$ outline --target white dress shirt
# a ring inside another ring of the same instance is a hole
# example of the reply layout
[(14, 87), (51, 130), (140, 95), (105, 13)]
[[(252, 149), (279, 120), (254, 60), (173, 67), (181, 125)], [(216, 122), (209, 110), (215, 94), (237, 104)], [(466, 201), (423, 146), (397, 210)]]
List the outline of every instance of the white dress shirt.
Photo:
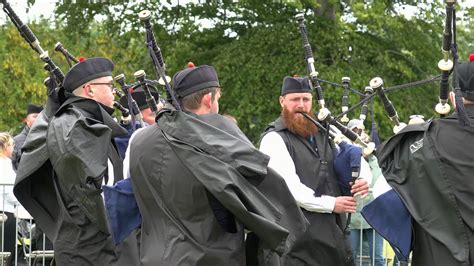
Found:
[(125, 157), (123, 161), (123, 175), (124, 179), (129, 178), (130, 178), (130, 146), (134, 137), (135, 137), (136, 133), (142, 130), (144, 128), (138, 128), (138, 129), (134, 131), (129, 140), (129, 142), (125, 153)]
[(10, 158), (4, 157), (0, 157), (0, 205), (1, 210), (7, 212), (14, 213), (15, 209), (15, 206), (19, 204), (16, 198), (13, 193), (13, 186), (15, 182), (16, 174), (13, 168), (12, 163)]
[(323, 195), (319, 197), (315, 197), (312, 189), (301, 183), (299, 176), (297, 175), (295, 165), (281, 136), (276, 132), (269, 132), (262, 138), (260, 146), (260, 151), (270, 156), (270, 160), (268, 166), (273, 169), (283, 177), (291, 193), (300, 207), (312, 212), (329, 213), (333, 211), (335, 204), (335, 197), (326, 195)]
[[(260, 146), (260, 151), (270, 156), (270, 160), (268, 165), (283, 177), (291, 193), (300, 207), (312, 212), (327, 213), (331, 213), (334, 209), (336, 198), (328, 195), (323, 195), (319, 197), (314, 196), (315, 193), (312, 189), (301, 183), (299, 176), (297, 175), (295, 165), (281, 136), (276, 132), (269, 132), (262, 138)], [(367, 162), (362, 158), (360, 177), (367, 179), (371, 177), (370, 168)]]

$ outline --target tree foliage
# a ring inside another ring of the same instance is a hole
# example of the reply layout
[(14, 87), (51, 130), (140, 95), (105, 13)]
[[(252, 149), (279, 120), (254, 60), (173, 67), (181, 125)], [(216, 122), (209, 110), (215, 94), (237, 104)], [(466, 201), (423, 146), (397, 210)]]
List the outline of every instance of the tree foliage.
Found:
[[(280, 110), (278, 99), (283, 77), (290, 75), (307, 75), (299, 29), (294, 17), (298, 12), (304, 12), (310, 40), (320, 78), (339, 83), (344, 76), (351, 77), (351, 87), (362, 92), (372, 78), (378, 76), (382, 77), (386, 87), (423, 79), (438, 75), (437, 63), (441, 58), (440, 46), (444, 20), (444, 6), (437, 2), (420, 5), (413, 16), (408, 17), (403, 9), (418, 5), (418, 1), (337, 1), (333, 0), (267, 1), (250, 0), (242, 1), (193, 1), (183, 4), (172, 5), (172, 1), (78, 1), (58, 1), (55, 12), (55, 21), (41, 21), (31, 26), (44, 45), (51, 50), (55, 42), (60, 41), (75, 55), (111, 57), (116, 64), (115, 74), (124, 72), (130, 80), (134, 71), (144, 69), (150, 77), (154, 74), (144, 39), (144, 30), (138, 18), (138, 12), (145, 9), (152, 10), (152, 23), (156, 38), (163, 52), (169, 76), (183, 68), (189, 60), (197, 64), (210, 64), (216, 66), (223, 89), (221, 104), (222, 112), (235, 116), (244, 132), (255, 142), (266, 125), (278, 116)], [(12, 24), (3, 25), (0, 34), (0, 49), (8, 53), (2, 53), (0, 79), (3, 84), (0, 93), (5, 99), (3, 115), (0, 121), (0, 127), (4, 129), (16, 127), (24, 114), (26, 103), (45, 101), (45, 90), (41, 83), (46, 74), (41, 67), (41, 62), (21, 38)], [(411, 89), (394, 91), (389, 94), (402, 120), (406, 122), (410, 114), (421, 114), (427, 117), (435, 116), (433, 110), (437, 100), (438, 84), (432, 83)], [(472, 10), (467, 9), (458, 28), (458, 43), (462, 59), (472, 48)], [(327, 104), (334, 114), (339, 113), (342, 94), (341, 87), (322, 83)], [(375, 119), (379, 125), (382, 138), (391, 135), (391, 126), (378, 99), (374, 101)], [(60, 55), (53, 56), (66, 72), (68, 67)], [(350, 97), (350, 104), (356, 104), (360, 97), (354, 93)], [(352, 118), (358, 117), (360, 108), (348, 115)]]

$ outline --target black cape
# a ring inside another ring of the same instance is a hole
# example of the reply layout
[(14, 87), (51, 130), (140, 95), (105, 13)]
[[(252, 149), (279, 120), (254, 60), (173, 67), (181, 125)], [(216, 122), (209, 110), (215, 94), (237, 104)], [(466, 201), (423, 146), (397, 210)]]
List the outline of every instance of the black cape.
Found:
[[(288, 190), (281, 189), (280, 200), (273, 202), (269, 199), (279, 199), (275, 193), (271, 198), (257, 188), (266, 178), (284, 182), (277, 174), (267, 172), (268, 157), (256, 150), (235, 124), (221, 115), (193, 116), (179, 111), (167, 111), (161, 113), (157, 123), (138, 132), (132, 141), (130, 153), (130, 170), (136, 198), (143, 218), (141, 249), (141, 263), (145, 265), (167, 265), (185, 263), (196, 265), (245, 265), (242, 226), (256, 234), (261, 240), (264, 247), (273, 251), (262, 254), (261, 261), (270, 261), (276, 253), (281, 255), (292, 243), (292, 232), (306, 230), (306, 221)], [(236, 232), (228, 232), (218, 224), (208, 201), (208, 193), (229, 211), (238, 222)], [(292, 217), (286, 215), (287, 209), (293, 210)]]
[[(126, 133), (123, 129), (116, 124), (107, 112), (94, 101), (81, 98), (72, 98), (62, 105), (52, 118), (44, 110), (39, 116), (25, 142), (14, 188), (15, 195), (21, 203), (30, 213), (38, 225), (54, 243), (55, 257), (58, 263), (67, 265), (88, 264), (120, 264), (116, 252), (123, 247), (115, 248), (111, 240), (103, 207), (100, 186), (102, 178), (107, 171), (107, 160), (114, 152), (111, 148), (111, 138), (115, 135)], [(75, 105), (85, 107), (101, 118), (100, 122)], [(135, 255), (135, 259), (122, 257), (129, 264), (136, 260), (138, 255)], [(114, 172), (121, 175), (120, 168), (114, 168)]]
[[(474, 127), (460, 127), (457, 118), (457, 113), (446, 118), (435, 119), (431, 122), (419, 125), (409, 126), (383, 144), (379, 149), (379, 162), (384, 175), (388, 182), (398, 194), (414, 219), (413, 256), (412, 265), (471, 265), (474, 252), (474, 240), (473, 236), (474, 222), (474, 153)], [(472, 121), (474, 117), (474, 106), (465, 105), (469, 115)]]

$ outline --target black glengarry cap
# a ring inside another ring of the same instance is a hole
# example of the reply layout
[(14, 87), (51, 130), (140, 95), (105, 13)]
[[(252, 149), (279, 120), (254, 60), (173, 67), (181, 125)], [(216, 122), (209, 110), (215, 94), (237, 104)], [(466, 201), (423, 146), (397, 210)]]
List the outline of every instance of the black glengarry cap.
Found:
[(27, 115), (35, 113), (40, 113), (43, 109), (43, 107), (38, 105), (35, 105), (30, 103), (29, 105), (28, 103), (27, 110)]
[(289, 93), (312, 93), (308, 78), (306, 77), (290, 77), (288, 76), (284, 78), (280, 96), (283, 96)]
[(75, 89), (91, 80), (102, 77), (107, 76), (112, 76), (112, 73), (114, 66), (113, 62), (109, 59), (105, 58), (98, 57), (94, 58), (87, 59), (76, 64), (72, 67), (66, 75), (62, 84), (66, 92), (72, 93)]
[[(146, 97), (143, 88), (139, 87), (132, 92), (131, 93), (132, 98), (136, 101), (138, 106), (140, 110), (141, 111), (145, 109), (150, 108), (149, 107), (146, 101)], [(126, 94), (125, 96), (121, 97), (119, 101), (120, 104), (125, 107), (129, 109), (128, 102)], [(154, 98), (157, 103), (158, 103), (159, 99), (159, 95), (157, 91), (153, 89), (150, 88), (150, 92)]]
[(173, 77), (173, 88), (178, 96), (178, 97), (182, 98), (193, 93), (207, 88), (216, 87), (220, 87), (218, 77), (214, 67), (207, 65), (202, 65), (197, 67), (190, 67), (176, 73)]
[(473, 101), (474, 101), (474, 61), (471, 61), (460, 64), (459, 63), (458, 70), (459, 84), (462, 94), (463, 97), (468, 100)]

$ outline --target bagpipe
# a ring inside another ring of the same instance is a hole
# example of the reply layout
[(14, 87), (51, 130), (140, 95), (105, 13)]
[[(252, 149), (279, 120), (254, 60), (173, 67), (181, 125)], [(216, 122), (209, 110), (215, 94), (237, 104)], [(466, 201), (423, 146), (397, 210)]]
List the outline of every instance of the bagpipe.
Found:
[(157, 103), (155, 99), (152, 95), (148, 84), (146, 81), (146, 74), (144, 70), (139, 70), (134, 73), (135, 80), (136, 79), (138, 83), (139, 81), (139, 87), (140, 85), (143, 89), (146, 97), (146, 101), (151, 110), (155, 116), (156, 117), (158, 113)]
[[(407, 125), (401, 121), (393, 104), (387, 96), (388, 91), (409, 87), (439, 80), (440, 76), (421, 81), (409, 83), (389, 88), (385, 88), (382, 78), (376, 77), (370, 80), (369, 85), (364, 89), (364, 93), (356, 92), (364, 98), (360, 102), (349, 108), (350, 77), (342, 77), (342, 85), (335, 83), (332, 84), (343, 88), (342, 101), (342, 113), (336, 116), (332, 115), (325, 103), (323, 90), (320, 84), (323, 82), (331, 84), (330, 82), (320, 79), (314, 65), (314, 57), (307, 33), (305, 23), (304, 14), (300, 13), (295, 16), (296, 22), (298, 23), (302, 41), (306, 65), (311, 87), (314, 93), (320, 108), (317, 113), (317, 121), (309, 115), (303, 115), (308, 119), (313, 122), (316, 126), (337, 144), (344, 142), (344, 138), (339, 135), (341, 134), (353, 143), (363, 147), (365, 157), (374, 151), (375, 146), (374, 142), (366, 143), (358, 135), (342, 124), (348, 121), (347, 114), (362, 105), (362, 109), (359, 118), (362, 124), (366, 120), (369, 109), (369, 102), (373, 103), (373, 98), (377, 96), (381, 100), (384, 109), (390, 120), (394, 124), (393, 131), (396, 134)], [(445, 34), (443, 51), (449, 50), (447, 46), (454, 34), (449, 34), (445, 28)], [(454, 14), (450, 11), (451, 15), (447, 16), (446, 28), (451, 27)], [(440, 103), (445, 103), (447, 98), (447, 92), (443, 89), (440, 95)], [(446, 88), (447, 83), (442, 77), (441, 82), (442, 87)], [(357, 175), (352, 174), (350, 179), (345, 181), (353, 182)], [(447, 11), (452, 9), (452, 3), (448, 3)], [(334, 126), (338, 130), (332, 130)], [(447, 74), (443, 72), (443, 77)], [(456, 50), (451, 48), (454, 52)]]
[[(164, 86), (167, 96), (166, 101), (171, 104), (177, 109), (180, 110), (180, 106), (174, 93), (171, 88), (170, 81), (171, 81), (170, 77), (166, 75), (165, 71), (166, 69), (161, 50), (157, 44), (152, 28), (151, 21), (151, 12), (146, 10), (139, 12), (139, 18), (145, 27), (146, 35), (146, 42), (155, 71), (158, 80), (147, 79), (147, 76), (144, 70), (139, 70), (134, 73), (135, 82), (131, 84), (127, 84), (125, 81), (125, 76), (123, 73), (114, 77), (114, 80), (120, 85), (121, 93), (127, 97), (127, 104), (130, 109), (132, 126), (135, 131), (135, 121), (138, 121), (140, 127), (146, 126), (138, 105), (132, 94), (137, 88), (141, 88), (143, 91), (147, 105), (153, 113), (156, 119), (159, 112), (157, 101), (161, 101), (161, 99), (155, 99), (152, 94), (152, 91), (156, 91), (159, 95), (157, 85)], [(116, 92), (120, 92), (118, 89)]]
[[(121, 88), (128, 100), (132, 110), (129, 110), (116, 101), (114, 103), (114, 107), (122, 113), (122, 122), (127, 123), (131, 120), (139, 120), (141, 127), (145, 126), (138, 107), (131, 95), (131, 91), (139, 87), (142, 87), (147, 97), (147, 102), (154, 113), (157, 114), (157, 107), (155, 99), (151, 97), (150, 88), (158, 91), (155, 86), (163, 84), (167, 88), (167, 92), (172, 90), (169, 84), (170, 78), (164, 74), (164, 65), (160, 50), (156, 44), (149, 20), (150, 18), (150, 12), (144, 11), (140, 13), (140, 18), (144, 23), (147, 30), (147, 42), (154, 52), (152, 58), (160, 62), (157, 67), (158, 73), (162, 73), (163, 78), (158, 81), (150, 80), (146, 79), (144, 71), (137, 71), (135, 76), (138, 81), (136, 83), (129, 85), (125, 83), (125, 76), (118, 75), (115, 79), (121, 86)], [(45, 110), (48, 116), (53, 115), (66, 99), (67, 97), (62, 84), (65, 76), (63, 72), (52, 59), (47, 51), (42, 48), (39, 41), (29, 27), (22, 22), (6, 0), (0, 0), (3, 5), (3, 11), (7, 14), (22, 36), (32, 49), (40, 55), (40, 59), (45, 62), (44, 69), (50, 73), (49, 77), (45, 79), (43, 83), (48, 87), (48, 99)], [(59, 42), (57, 42), (54, 50), (61, 53), (65, 58), (70, 68), (81, 61), (73, 55)], [(114, 88), (115, 93), (120, 96), (120, 91)], [(130, 119), (130, 113), (134, 115)]]
[[(349, 89), (350, 78), (348, 77), (343, 77), (342, 80), (342, 85), (344, 89), (343, 91), (342, 102), (342, 112), (344, 112), (348, 110), (349, 106), (349, 99), (350, 87)], [(340, 119), (342, 123), (346, 123), (349, 122), (349, 117), (348, 119), (347, 114), (344, 114)]]
[(439, 88), (439, 103), (435, 106), (435, 111), (441, 115), (445, 115), (449, 113), (450, 109), (450, 105), (448, 103), (448, 97), (449, 75), (450, 75), (454, 65), (452, 61), (449, 58), (451, 48), (452, 40), (452, 26), (453, 6), (456, 1), (447, 1), (446, 10), (446, 17), (444, 31), (443, 30), (442, 50), (443, 58), (439, 61), (438, 66), (442, 73)]
[[(39, 41), (28, 25), (24, 24), (6, 0), (1, 0), (4, 12), (8, 15), (12, 22), (18, 30), (23, 38), (30, 46), (33, 50), (39, 54), (41, 60), (45, 63), (43, 67), (50, 75), (43, 82), (48, 90), (48, 98), (45, 110), (46, 115), (49, 117), (54, 114), (66, 99), (66, 95), (62, 86), (65, 77), (64, 73), (50, 57), (48, 51), (45, 51), (41, 46)], [(59, 42), (57, 42), (54, 50), (61, 53), (65, 58), (70, 68), (81, 61), (75, 57)], [(113, 106), (122, 113), (122, 117), (126, 120), (129, 115), (129, 110), (115, 101)]]
[[(304, 23), (304, 15), (301, 13), (295, 16), (298, 23), (302, 39), (304, 51), (305, 51), (305, 58), (307, 65), (307, 69), (310, 80), (310, 86), (315, 93), (318, 102), (320, 106), (317, 117), (320, 122), (313, 119), (308, 115), (303, 115), (311, 121), (321, 130), (328, 133), (329, 136), (336, 142), (340, 143), (344, 140), (337, 131), (333, 130), (333, 128), (328, 126), (329, 123), (336, 128), (348, 139), (354, 143), (356, 143), (364, 148), (364, 154), (368, 155), (373, 152), (375, 145), (372, 143), (366, 143), (360, 139), (358, 135), (353, 132), (336, 119), (325, 105), (325, 99), (324, 101), (323, 91), (318, 78), (318, 72), (315, 70), (313, 53), (309, 41), (305, 24)], [(350, 78), (344, 76), (343, 81), (344, 90), (343, 99), (343, 116), (347, 118), (346, 114), (348, 110), (348, 106), (349, 84)], [(322, 124), (321, 123), (327, 124), (326, 126)]]
[[(318, 73), (315, 68), (314, 63), (314, 59), (306, 28), (304, 21), (304, 15), (300, 13), (294, 16), (299, 25), (305, 57), (306, 67), (308, 72), (310, 87), (314, 93), (319, 104), (320, 109), (317, 113), (317, 120), (312, 118), (309, 114), (303, 113), (303, 116), (307, 118), (338, 145), (340, 149), (334, 158), (334, 169), (338, 177), (339, 186), (343, 195), (351, 195), (351, 186), (360, 175), (360, 170), (362, 157), (362, 153), (358, 147), (349, 144), (345, 141), (344, 137), (359, 145), (363, 147), (365, 156), (369, 156), (375, 150), (375, 146), (374, 142), (366, 143), (356, 133), (341, 123), (349, 121), (347, 114), (362, 105), (361, 113), (359, 117), (362, 124), (366, 120), (368, 112), (368, 103), (377, 95), (381, 98), (384, 108), (390, 119), (395, 125), (393, 130), (395, 134), (402, 129), (406, 124), (400, 122), (398, 115), (392, 103), (388, 98), (381, 78), (377, 77), (373, 79), (369, 82), (370, 86), (365, 87), (364, 94), (359, 93), (363, 98), (359, 103), (349, 108), (350, 78), (344, 76), (342, 79), (343, 96), (342, 97), (342, 113), (334, 117), (326, 106), (323, 94), (323, 90), (320, 84), (322, 80), (318, 78)], [(347, 215), (347, 222), (344, 231), (347, 230), (351, 221), (351, 215)], [(339, 135), (332, 127), (335, 127), (340, 133)], [(345, 136), (341, 137), (340, 134)]]
[(48, 82), (48, 100), (45, 109), (45, 114), (49, 117), (56, 111), (65, 100), (64, 90), (61, 85), (64, 79), (64, 74), (58, 66), (54, 62), (49, 55), (48, 51), (46, 51), (41, 47), (40, 42), (30, 28), (25, 24), (21, 20), (11, 7), (9, 3), (5, 0), (0, 0), (3, 5), (3, 10), (8, 16), (23, 38), (30, 46), (34, 51), (38, 53), (41, 60), (47, 65), (47, 69), (50, 73), (50, 78)]
[(66, 49), (64, 47), (61, 43), (62, 42), (57, 42), (55, 46), (55, 51), (60, 52), (65, 58), (70, 68), (71, 67), (73, 66), (73, 62), (75, 64), (80, 62), (80, 60), (76, 58)]
[[(455, 0), (446, 0), (446, 20), (444, 25), (442, 51), (443, 57), (438, 64), (441, 74), (425, 80), (413, 82), (387, 88), (384, 87), (384, 83), (382, 77), (376, 77), (370, 80), (369, 86), (365, 87), (364, 93), (355, 92), (364, 97), (360, 102), (349, 108), (349, 94), (351, 90), (349, 77), (343, 77), (341, 84), (327, 81), (320, 79), (314, 65), (314, 59), (305, 24), (304, 14), (300, 13), (295, 16), (301, 35), (307, 70), (311, 85), (320, 108), (316, 115), (323, 126), (328, 123), (335, 126), (338, 129), (349, 139), (366, 148), (364, 142), (346, 133), (348, 132), (340, 122), (345, 123), (348, 121), (347, 114), (362, 105), (362, 109), (359, 118), (362, 123), (366, 120), (369, 109), (369, 102), (373, 103), (373, 98), (377, 96), (381, 101), (384, 109), (388, 117), (393, 124), (393, 133), (396, 134), (407, 125), (401, 121), (393, 104), (387, 96), (388, 92), (395, 90), (407, 88), (427, 83), (439, 81), (439, 102), (434, 109), (442, 116), (446, 115), (450, 111), (450, 107), (447, 102), (449, 87), (449, 77), (452, 73), (452, 86), (456, 96), (456, 101), (457, 111), (459, 115), (459, 122), (464, 125), (470, 124), (463, 105), (461, 92), (459, 86), (459, 80), (456, 74), (458, 62), (456, 39), (455, 6), (454, 8)], [(334, 117), (326, 106), (321, 83), (326, 83), (343, 88), (342, 99), (342, 113)], [(454, 62), (449, 59), (451, 53)]]
[[(170, 83), (170, 78), (166, 74), (166, 66), (160, 49), (155, 38), (150, 20), (151, 20), (151, 12), (148, 10), (142, 10), (138, 15), (140, 20), (143, 24), (145, 28), (146, 34), (146, 43), (154, 68), (156, 76), (159, 79), (155, 83), (164, 85), (167, 97), (166, 96), (166, 101), (176, 108), (177, 110), (181, 110), (181, 106), (177, 98), (175, 93), (172, 89)], [(139, 79), (141, 84), (143, 84), (143, 89), (147, 91), (147, 83), (145, 77), (145, 73), (138, 72), (140, 73), (135, 73), (136, 78)], [(144, 92), (148, 95), (152, 95), (147, 92)], [(147, 97), (147, 103), (149, 100)]]
[(124, 119), (122, 118), (121, 120), (123, 124), (129, 124), (130, 121), (133, 125), (132, 129), (135, 130), (135, 123), (137, 120), (141, 128), (145, 126), (145, 122), (143, 121), (143, 117), (141, 113), (137, 103), (133, 97), (132, 98), (131, 91), (133, 86), (126, 83), (125, 78), (125, 74), (122, 73), (114, 77), (114, 81), (118, 83), (120, 86), (121, 92), (120, 90), (116, 90), (117, 95), (121, 98), (125, 96), (127, 100), (128, 107), (131, 114), (131, 119)]
[[(373, 201), (363, 208), (362, 214), (366, 220), (383, 238), (387, 240), (392, 247), (400, 261), (409, 261), (413, 243), (413, 223), (414, 219), (401, 197), (399, 192), (392, 189), (375, 198)], [(443, 34), (442, 45), (442, 59), (438, 62), (438, 67), (441, 71), (441, 78), (439, 81), (439, 101), (436, 105), (435, 110), (442, 118), (451, 111), (448, 103), (449, 83), (449, 76), (452, 75), (452, 88), (455, 94), (456, 111), (458, 114), (458, 121), (460, 125), (465, 126), (470, 125), (470, 121), (463, 104), (457, 73), (458, 59), (456, 37), (455, 0), (446, 0), (446, 15)], [(449, 60), (451, 53), (453, 61)]]
[[(158, 108), (158, 102), (161, 101), (160, 95), (157, 86), (163, 84), (159, 81), (146, 79), (146, 74), (144, 70), (139, 70), (134, 73), (135, 83), (127, 84), (125, 80), (125, 75), (122, 73), (114, 77), (114, 79), (120, 86), (121, 91), (116, 89), (116, 93), (121, 97), (125, 96), (127, 100), (127, 104), (130, 109), (132, 116), (131, 120), (135, 126), (135, 121), (138, 121), (140, 127), (146, 126), (138, 104), (134, 98), (133, 94), (137, 89), (141, 88), (145, 96), (146, 105), (147, 105), (156, 117), (159, 111)], [(156, 92), (158, 99), (155, 99), (151, 92)]]
[[(394, 106), (388, 97), (387, 93), (394, 90), (407, 88), (431, 82), (439, 82), (439, 101), (435, 108), (436, 112), (442, 117), (450, 112), (450, 107), (448, 104), (449, 78), (452, 74), (452, 89), (455, 95), (456, 111), (458, 114), (458, 122), (462, 125), (470, 125), (470, 121), (464, 108), (461, 91), (459, 85), (459, 79), (457, 75), (458, 59), (456, 37), (455, 0), (446, 0), (446, 19), (444, 27), (442, 51), (443, 57), (438, 64), (441, 74), (424, 80), (413, 82), (387, 88), (385, 88), (382, 78), (376, 77), (370, 80), (369, 86), (364, 89), (363, 99), (358, 103), (350, 108), (348, 108), (347, 99), (347, 93), (350, 79), (343, 78), (342, 85), (335, 84), (344, 89), (343, 96), (343, 112), (335, 117), (332, 117), (328, 111), (326, 106), (321, 106), (322, 111), (318, 112), (318, 122), (309, 115), (304, 116), (313, 121), (316, 125), (319, 123), (318, 129), (329, 127), (323, 123), (335, 124), (333, 121), (341, 118), (341, 121), (345, 121), (344, 116), (362, 105), (362, 109), (359, 118), (362, 122), (366, 120), (369, 110), (368, 104), (376, 97), (380, 98), (384, 109), (390, 120), (394, 125), (393, 132), (396, 134), (405, 128), (406, 124), (402, 123)], [(390, 204), (383, 204), (385, 209), (377, 209), (375, 215), (378, 216), (382, 213), (392, 213), (393, 209), (397, 214), (391, 217), (402, 217), (402, 222), (398, 219), (387, 219), (377, 227), (375, 223), (369, 223), (388, 240), (392, 247), (401, 253), (399, 257), (407, 258), (410, 251), (412, 229), (411, 224), (412, 218), (399, 198), (390, 201)], [(312, 55), (309, 55), (310, 49), (304, 26), (304, 18), (302, 14), (298, 14), (296, 18), (300, 25), (301, 32), (303, 39), (303, 45), (310, 74), (311, 80), (315, 85), (314, 91), (319, 102), (325, 102), (322, 98), (323, 93), (320, 87), (320, 82), (331, 83), (318, 78), (312, 65), (314, 62)], [(382, 195), (381, 198), (396, 198), (396, 193)], [(327, 130), (321, 130), (334, 139), (337, 138)], [(453, 61), (449, 59), (451, 54)], [(393, 223), (400, 223), (394, 226)]]
[[(452, 75), (452, 87), (455, 97), (456, 110), (458, 114), (458, 120), (461, 125), (466, 126), (470, 126), (470, 120), (467, 114), (463, 103), (461, 90), (459, 86), (458, 67), (458, 55), (456, 37), (456, 13), (455, 6), (456, 0), (446, 0), (446, 16), (443, 34), (442, 49), (441, 49), (443, 57), (438, 63), (438, 67), (441, 71), (441, 78), (439, 88), (439, 102), (434, 109), (439, 113), (441, 117), (446, 115), (451, 110), (447, 103), (449, 87), (449, 76)], [(449, 58), (450, 52), (452, 56), (453, 60), (452, 62)]]
[[(121, 122), (125, 124), (128, 124), (131, 120), (130, 110), (119, 103), (120, 102), (114, 101), (114, 108), (120, 111), (122, 115), (121, 118)], [(125, 97), (126, 95), (119, 90), (118, 91), (115, 87), (114, 89), (114, 93), (119, 96), (119, 98)]]
[[(337, 153), (334, 159), (334, 169), (339, 178), (339, 186), (343, 195), (351, 195), (351, 186), (360, 175), (360, 171), (362, 156), (362, 152), (361, 148), (348, 144), (330, 125), (334, 126), (346, 137), (354, 143), (357, 143), (365, 148), (363, 154), (370, 155), (374, 150), (376, 144), (363, 142), (358, 135), (342, 124), (333, 117), (329, 109), (325, 107), (325, 102), (322, 89), (318, 77), (318, 73), (315, 68), (313, 53), (310, 45), (304, 20), (304, 15), (301, 13), (294, 16), (298, 23), (302, 39), (302, 42), (305, 53), (305, 58), (309, 79), (310, 87), (315, 94), (320, 107), (317, 114), (318, 122), (308, 114), (304, 113), (301, 114), (313, 123), (339, 146), (340, 150)], [(349, 78), (345, 77), (343, 80), (344, 87), (343, 102), (343, 111), (348, 112), (348, 102)], [(349, 226), (351, 219), (351, 214), (348, 214), (347, 221), (344, 230), (345, 233)], [(346, 164), (350, 164), (350, 172), (347, 172)]]
[(405, 127), (408, 125), (400, 121), (400, 120), (397, 112), (392, 102), (390, 101), (385, 92), (386, 92), (385, 88), (383, 86), (383, 82), (382, 78), (378, 77), (375, 77), (369, 82), (370, 86), (377, 94), (380, 98), (382, 102), (384, 108), (389, 118), (394, 124), (393, 131), (395, 134), (397, 133)]
[[(372, 87), (368, 86), (366, 86), (364, 90), (365, 92), (364, 96), (364, 100), (362, 104), (361, 111), (359, 116), (359, 120), (362, 122), (363, 125), (367, 117), (368, 113), (368, 108), (369, 98), (373, 92), (373, 91)], [(345, 110), (346, 111), (349, 109)]]

